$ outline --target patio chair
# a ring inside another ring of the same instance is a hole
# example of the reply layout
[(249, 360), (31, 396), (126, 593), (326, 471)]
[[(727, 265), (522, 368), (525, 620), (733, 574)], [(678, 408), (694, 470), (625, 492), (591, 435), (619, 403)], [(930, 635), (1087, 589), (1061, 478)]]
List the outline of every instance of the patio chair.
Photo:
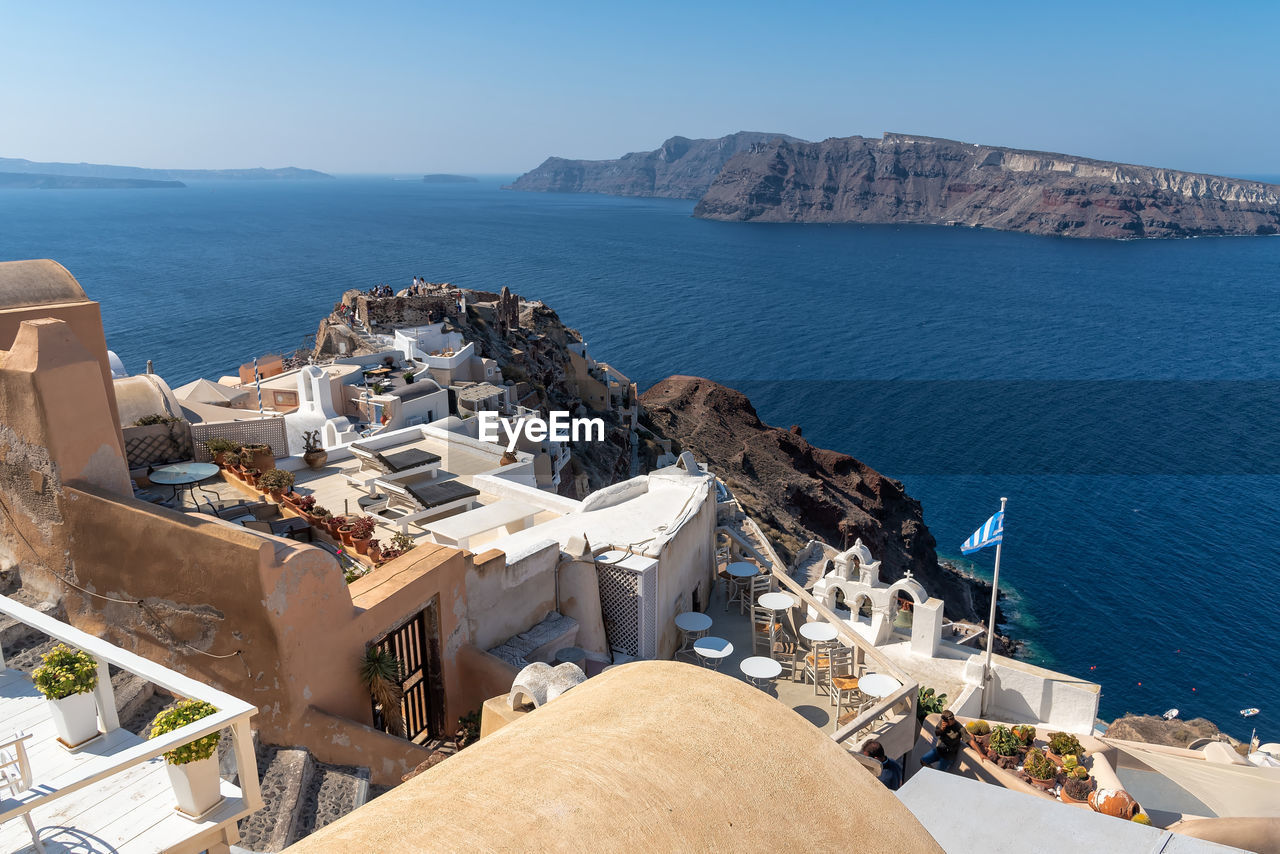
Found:
[[(7, 790), (8, 795), (15, 798), (32, 787), (32, 774), (25, 743), (32, 736), (19, 732), (13, 734), (8, 740), (0, 743), (0, 789)], [(45, 852), (33, 820), (29, 812), (23, 815), (35, 850), (41, 854)]]
[(771, 649), (769, 655), (783, 667), (782, 675), (795, 682), (801, 673), (801, 658), (804, 651), (797, 639), (798, 635), (792, 634), (785, 625), (779, 623), (773, 635)]
[(838, 646), (828, 654), (828, 683), (830, 687), (831, 700), (836, 707), (835, 719), (838, 725), (842, 710), (847, 707), (857, 712), (866, 700), (859, 690), (856, 673), (855, 650), (851, 647)]

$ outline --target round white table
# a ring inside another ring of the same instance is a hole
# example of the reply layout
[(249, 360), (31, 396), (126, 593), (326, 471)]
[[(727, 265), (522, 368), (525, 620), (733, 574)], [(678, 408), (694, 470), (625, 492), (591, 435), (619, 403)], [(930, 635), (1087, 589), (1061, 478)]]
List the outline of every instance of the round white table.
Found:
[(834, 641), (838, 635), (835, 627), (829, 623), (821, 621), (810, 621), (802, 625), (799, 630), (802, 637), (814, 643), (822, 643)]
[(732, 654), (734, 648), (732, 643), (722, 637), (708, 636), (698, 639), (694, 644), (694, 652), (702, 659), (705, 664), (713, 669), (718, 669), (722, 660)]
[(885, 674), (873, 673), (866, 673), (858, 679), (858, 688), (865, 695), (879, 699), (886, 697), (901, 688), (902, 684), (896, 679)]
[(675, 624), (681, 631), (693, 633), (704, 632), (711, 628), (712, 623), (712, 619), (704, 613), (698, 612), (685, 612), (675, 616)]
[(777, 678), (782, 672), (781, 664), (771, 658), (760, 656), (752, 656), (742, 660), (739, 665), (741, 670), (755, 687), (764, 689), (769, 681)]
[(753, 563), (745, 562), (734, 562), (727, 565), (726, 572), (729, 577), (729, 594), (726, 598), (725, 605), (725, 611), (736, 600), (740, 605), (740, 613), (744, 613), (749, 605), (750, 580), (760, 574), (760, 568)]
[(712, 620), (708, 615), (698, 612), (684, 612), (677, 615), (674, 621), (681, 634), (681, 645), (672, 658), (678, 659), (683, 657), (692, 661), (694, 659), (693, 642), (704, 635), (711, 628)]
[(753, 563), (745, 562), (732, 562), (726, 568), (726, 572), (731, 576), (737, 578), (751, 578), (760, 573), (760, 568)]
[(779, 592), (772, 592), (763, 594), (758, 598), (757, 603), (762, 607), (775, 612), (788, 610), (795, 605), (795, 601), (790, 595)]

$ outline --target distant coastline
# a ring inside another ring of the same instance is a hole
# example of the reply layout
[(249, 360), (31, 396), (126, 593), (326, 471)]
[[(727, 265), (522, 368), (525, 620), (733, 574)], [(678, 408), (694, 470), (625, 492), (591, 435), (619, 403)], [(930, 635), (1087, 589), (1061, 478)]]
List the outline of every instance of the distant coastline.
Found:
[(184, 188), (188, 186), (179, 180), (156, 180), (133, 178), (109, 178), (31, 173), (0, 172), (0, 189), (171, 189)]
[(323, 172), (295, 167), (232, 169), (164, 169), (84, 163), (39, 162), (18, 158), (0, 158), (0, 172), (12, 174), (73, 177), (78, 178), (180, 182), (190, 180), (326, 180), (334, 177)]
[(431, 184), (448, 184), (471, 183), (478, 183), (478, 179), (472, 176), (444, 173), (432, 173), (424, 176), (421, 182)]

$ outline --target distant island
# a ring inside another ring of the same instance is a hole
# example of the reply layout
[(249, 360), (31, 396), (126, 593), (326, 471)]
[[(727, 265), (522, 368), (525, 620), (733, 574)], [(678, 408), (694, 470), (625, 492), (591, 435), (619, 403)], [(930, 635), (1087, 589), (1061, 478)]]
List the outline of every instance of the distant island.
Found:
[(204, 170), (198, 169), (162, 169), (82, 163), (36, 162), (19, 158), (0, 158), (0, 172), (88, 178), (117, 179), (177, 182), (188, 180), (301, 180), (332, 179), (331, 175), (318, 171), (296, 167)]
[(426, 174), (422, 179), (424, 183), (435, 184), (477, 183), (478, 179), (471, 176), (443, 173)]
[(675, 135), (653, 151), (629, 153), (615, 160), (595, 161), (550, 157), (535, 169), (519, 177), (507, 189), (538, 192), (593, 193), (628, 196), (698, 199), (706, 192), (717, 175), (732, 157), (752, 147), (775, 139), (798, 143), (804, 141), (784, 135), (745, 131), (715, 139), (691, 139)]
[[(512, 183), (511, 189), (558, 192), (586, 192), (699, 199), (693, 216), (727, 221), (954, 225), (1073, 237), (1114, 238), (1156, 238), (1222, 235), (1267, 235), (1280, 233), (1280, 186), (1275, 184), (928, 137), (889, 133), (878, 139), (855, 136), (814, 143), (778, 135), (738, 133), (718, 140), (685, 140), (677, 136), (655, 152), (607, 161), (568, 161), (553, 157)], [(706, 152), (731, 150), (734, 154), (719, 161)], [(667, 146), (680, 140), (690, 145)]]
[(0, 172), (0, 189), (148, 189), (185, 188), (185, 184), (179, 181), (166, 181), (130, 178), (105, 178), (29, 173)]

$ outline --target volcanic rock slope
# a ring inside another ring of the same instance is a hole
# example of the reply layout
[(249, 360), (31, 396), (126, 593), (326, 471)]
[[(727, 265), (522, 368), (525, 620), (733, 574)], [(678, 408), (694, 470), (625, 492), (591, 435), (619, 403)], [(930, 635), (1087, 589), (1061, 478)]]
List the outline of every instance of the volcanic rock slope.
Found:
[(855, 136), (813, 143), (778, 140), (756, 143), (727, 162), (695, 209), (695, 216), (719, 220), (783, 222), (948, 224), (1074, 237), (1121, 238), (1275, 234), (1280, 232), (1280, 185), (1040, 152), (964, 143), (951, 140), (888, 133), (880, 140)]
[(784, 559), (790, 561), (809, 539), (818, 538), (838, 548), (860, 537), (882, 563), (882, 576), (887, 582), (899, 579), (909, 569), (932, 595), (943, 599), (950, 618), (985, 619), (990, 602), (990, 587), (938, 563), (934, 538), (923, 521), (921, 504), (904, 493), (902, 486), (848, 455), (815, 447), (796, 433), (764, 424), (744, 394), (706, 379), (673, 375), (642, 393), (641, 402), (655, 429), (704, 461), (725, 480), (745, 510), (760, 524)]
[(591, 161), (550, 157), (535, 169), (521, 176), (507, 188), (516, 190), (540, 192), (595, 193), (628, 196), (700, 199), (728, 159), (752, 146), (778, 139), (797, 143), (803, 141), (784, 135), (744, 131), (714, 139), (690, 139), (675, 135), (654, 151), (629, 153), (615, 160)]

